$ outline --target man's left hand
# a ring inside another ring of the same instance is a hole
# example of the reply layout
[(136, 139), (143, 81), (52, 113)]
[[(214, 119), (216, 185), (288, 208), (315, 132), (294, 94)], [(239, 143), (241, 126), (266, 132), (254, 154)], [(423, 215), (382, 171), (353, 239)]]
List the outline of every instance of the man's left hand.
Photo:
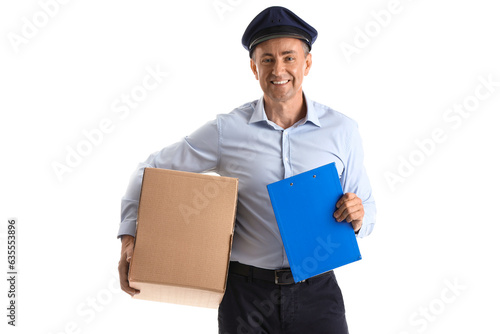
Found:
[(364, 208), (361, 200), (356, 194), (352, 193), (345, 193), (336, 204), (336, 210), (333, 215), (335, 219), (339, 222), (344, 221), (350, 222), (355, 232), (358, 232), (361, 228), (364, 215)]

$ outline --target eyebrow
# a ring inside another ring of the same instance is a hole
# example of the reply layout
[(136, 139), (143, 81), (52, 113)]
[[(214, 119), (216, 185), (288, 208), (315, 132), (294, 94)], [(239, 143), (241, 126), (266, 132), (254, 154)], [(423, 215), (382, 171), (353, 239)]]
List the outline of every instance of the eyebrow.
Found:
[[(294, 54), (297, 52), (294, 50), (286, 50), (288, 51), (284, 51), (280, 54), (283, 55)], [(265, 53), (260, 56), (262, 57), (269, 56), (273, 56), (273, 54), (269, 53)]]

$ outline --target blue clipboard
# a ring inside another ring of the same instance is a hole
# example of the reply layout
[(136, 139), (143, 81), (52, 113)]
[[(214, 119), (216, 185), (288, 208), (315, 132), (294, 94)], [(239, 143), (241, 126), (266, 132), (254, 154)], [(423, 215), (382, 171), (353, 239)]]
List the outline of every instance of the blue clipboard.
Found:
[(268, 191), (295, 283), (344, 265), (360, 260), (361, 256), (354, 231), (350, 223), (342, 222), (337, 222), (333, 216), (336, 204), (343, 194), (335, 163), (331, 163), (312, 170), (267, 185)]

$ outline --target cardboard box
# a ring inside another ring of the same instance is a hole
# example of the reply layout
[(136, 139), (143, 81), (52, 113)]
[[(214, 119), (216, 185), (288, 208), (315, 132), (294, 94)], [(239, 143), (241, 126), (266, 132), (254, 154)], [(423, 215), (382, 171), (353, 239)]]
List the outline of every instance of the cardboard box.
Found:
[(131, 286), (142, 291), (133, 298), (212, 308), (218, 308), (225, 291), (234, 227), (237, 199), (238, 179), (226, 177), (153, 168), (145, 168), (138, 213), (135, 247), (129, 270), (129, 281)]

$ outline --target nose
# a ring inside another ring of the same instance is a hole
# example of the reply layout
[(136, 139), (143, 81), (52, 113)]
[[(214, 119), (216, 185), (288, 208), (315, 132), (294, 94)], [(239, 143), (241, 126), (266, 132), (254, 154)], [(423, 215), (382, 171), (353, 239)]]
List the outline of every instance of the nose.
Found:
[(284, 71), (285, 65), (284, 67), (284, 63), (281, 59), (277, 59), (274, 64), (272, 74), (276, 76), (280, 76)]

